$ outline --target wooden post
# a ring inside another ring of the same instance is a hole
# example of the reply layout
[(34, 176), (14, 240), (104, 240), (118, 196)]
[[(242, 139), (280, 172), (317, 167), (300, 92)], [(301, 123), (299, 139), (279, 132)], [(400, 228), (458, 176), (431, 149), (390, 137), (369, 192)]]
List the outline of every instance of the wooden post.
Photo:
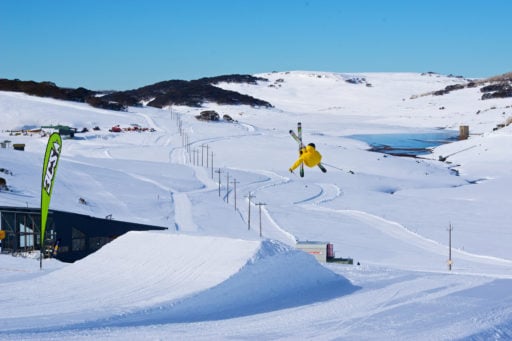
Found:
[(469, 136), (469, 126), (465, 125), (461, 125), (460, 127), (459, 125), (459, 140), (464, 140), (468, 138)]

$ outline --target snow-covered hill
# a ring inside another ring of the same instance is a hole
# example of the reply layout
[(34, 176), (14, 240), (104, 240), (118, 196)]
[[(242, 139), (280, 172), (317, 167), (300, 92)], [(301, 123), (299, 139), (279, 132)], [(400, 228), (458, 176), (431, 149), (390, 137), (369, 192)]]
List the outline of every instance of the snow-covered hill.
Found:
[[(75, 264), (46, 261), (42, 272), (36, 261), (0, 255), (0, 288), (3, 293), (0, 339), (148, 339), (213, 339), (240, 338), (289, 339), (333, 338), (352, 339), (439, 339), (512, 337), (512, 296), (508, 293), (512, 282), (512, 236), (509, 232), (512, 178), (512, 127), (494, 128), (512, 118), (510, 99), (481, 100), (479, 87), (461, 89), (438, 97), (427, 94), (467, 80), (434, 74), (342, 74), (295, 71), (256, 75), (268, 79), (254, 84), (221, 83), (217, 86), (273, 103), (273, 109), (209, 104), (202, 108), (176, 106), (165, 110), (132, 107), (126, 113), (95, 109), (87, 105), (0, 91), (1, 139), (26, 145), (24, 152), (0, 148), (0, 165), (9, 190), (0, 192), (0, 205), (38, 207), (42, 156), (47, 139), (36, 133), (14, 134), (12, 130), (31, 129), (43, 125), (62, 124), (90, 130), (65, 141), (50, 208), (98, 216), (168, 227), (166, 232), (129, 233)], [(438, 146), (433, 153), (416, 159), (390, 156), (368, 151), (369, 146), (352, 135), (437, 133), (440, 129), (457, 131), (460, 125), (470, 125), (470, 139)], [(300, 120), (304, 126), (304, 141), (315, 143), (329, 172), (307, 168), (304, 179), (286, 171), (297, 157), (297, 146), (288, 133)], [(360, 265), (321, 265), (305, 254), (291, 250), (297, 240), (331, 241), (337, 256), (354, 258)], [(207, 108), (230, 116), (238, 122), (199, 122), (194, 116)], [(107, 130), (116, 124), (127, 128), (135, 124), (155, 131), (113, 133)], [(453, 271), (447, 271), (449, 225), (453, 226)]]

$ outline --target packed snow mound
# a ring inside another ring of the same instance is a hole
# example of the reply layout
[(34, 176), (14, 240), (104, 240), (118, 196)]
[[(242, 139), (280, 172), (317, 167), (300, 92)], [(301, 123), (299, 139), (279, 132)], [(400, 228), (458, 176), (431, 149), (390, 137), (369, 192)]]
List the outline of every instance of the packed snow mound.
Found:
[[(353, 292), (356, 288), (349, 281), (320, 265), (312, 256), (275, 241), (250, 241), (238, 239), (136, 231), (127, 233), (86, 258), (31, 281), (24, 281), (15, 286), (0, 285), (0, 289), (12, 292), (2, 304), (0, 322), (6, 331), (61, 329), (115, 325), (125, 325), (214, 320), (242, 316), (308, 304), (333, 298)], [(28, 292), (38, 293), (37, 302), (46, 309), (35, 309), (31, 306), (19, 307), (19, 303)], [(31, 322), (29, 328), (26, 323), (28, 317)], [(69, 302), (63, 305), (54, 302)]]

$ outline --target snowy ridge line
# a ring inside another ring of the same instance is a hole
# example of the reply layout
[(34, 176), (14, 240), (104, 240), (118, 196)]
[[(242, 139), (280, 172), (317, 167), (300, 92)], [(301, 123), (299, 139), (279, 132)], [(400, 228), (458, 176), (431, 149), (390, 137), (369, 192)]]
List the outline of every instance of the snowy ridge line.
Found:
[[(400, 229), (401, 231), (406, 233), (419, 240), (421, 240), (434, 246), (441, 247), (444, 249), (448, 249), (448, 246), (442, 244), (434, 240), (427, 238), (416, 233), (408, 229), (400, 223), (393, 221), (388, 220), (382, 217), (376, 216), (372, 214), (366, 212), (358, 211), (352, 210), (354, 211), (348, 211), (349, 213), (353, 213), (354, 216), (365, 217), (370, 217), (388, 224), (393, 225)], [(491, 263), (507, 265), (512, 265), (512, 260), (505, 259), (497, 257), (470, 253), (459, 249), (452, 248), (452, 253), (457, 253), (457, 254), (466, 256), (467, 258), (485, 260), (491, 261)], [(442, 255), (445, 255), (445, 250), (443, 250)], [(426, 250), (431, 250), (430, 248), (426, 248)], [(381, 230), (385, 232), (387, 230)]]
[[(315, 210), (335, 212), (341, 214), (350, 216), (365, 220), (371, 219), (394, 227), (394, 231), (381, 227), (379, 227), (379, 224), (371, 225), (381, 231), (400, 240), (409, 242), (425, 250), (436, 253), (444, 256), (448, 247), (434, 240), (422, 236), (408, 229), (400, 223), (377, 216), (367, 212), (352, 210), (340, 210), (308, 205), (303, 205), (305, 208)], [(508, 266), (512, 265), (512, 260), (505, 259), (493, 256), (481, 255), (471, 253), (457, 249), (452, 249), (452, 253), (457, 254), (468, 260), (476, 261), (480, 263), (489, 263)], [(505, 279), (510, 276), (505, 275)], [(407, 236), (410, 238), (402, 238)]]
[(284, 235), (288, 237), (293, 244), (296, 244), (298, 240), (298, 238), (294, 236), (294, 235), (280, 227), (277, 223), (271, 216), (268, 210), (264, 207), (262, 207), (262, 210), (265, 215), (270, 223), (280, 232)]
[[(364, 220), (372, 219), (397, 228), (395, 232), (387, 230), (389, 229), (375, 227), (379, 230), (398, 239), (403, 240), (402, 236), (407, 235), (414, 238), (422, 243), (415, 243), (416, 245), (425, 249), (425, 250), (432, 251), (432, 249), (423, 244), (426, 243), (433, 245), (431, 246), (446, 248), (448, 247), (441, 244), (436, 241), (426, 238), (420, 235), (409, 230), (399, 223), (374, 215), (370, 213), (356, 210), (343, 210), (333, 209), (322, 207), (314, 207), (309, 209), (312, 209), (335, 212), (337, 213), (354, 217)], [(444, 250), (440, 254), (444, 255), (446, 253)], [(376, 226), (375, 224), (370, 226)]]

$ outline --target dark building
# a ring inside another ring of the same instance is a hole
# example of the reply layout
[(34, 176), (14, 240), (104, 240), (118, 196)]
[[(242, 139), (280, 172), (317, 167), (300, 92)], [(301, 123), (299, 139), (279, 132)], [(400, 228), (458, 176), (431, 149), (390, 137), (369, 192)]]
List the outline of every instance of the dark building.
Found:
[[(89, 255), (119, 236), (129, 231), (165, 230), (165, 227), (153, 226), (107, 219), (102, 219), (80, 214), (60, 211), (50, 210), (48, 214), (45, 237), (45, 254), (49, 255), (58, 241), (58, 248), (55, 258), (65, 262), (73, 262)], [(0, 230), (4, 230), (5, 238), (1, 241), (2, 251), (12, 253), (40, 250), (40, 209), (34, 208), (0, 207)]]

